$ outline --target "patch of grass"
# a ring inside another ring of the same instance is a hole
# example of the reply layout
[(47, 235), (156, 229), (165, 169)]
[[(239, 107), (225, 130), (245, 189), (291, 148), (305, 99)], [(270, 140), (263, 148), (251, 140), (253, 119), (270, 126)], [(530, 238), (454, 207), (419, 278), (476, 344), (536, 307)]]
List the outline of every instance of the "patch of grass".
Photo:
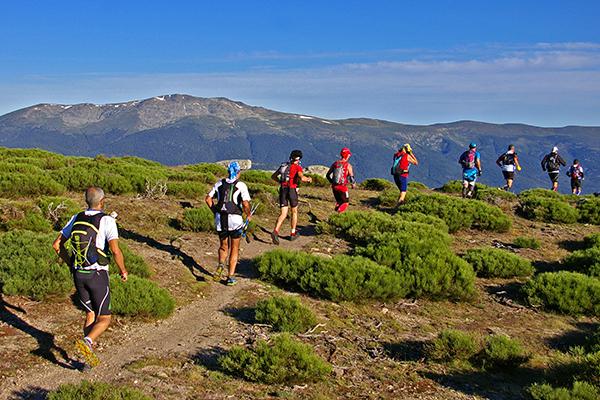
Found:
[(363, 190), (380, 191), (390, 189), (394, 187), (393, 183), (387, 180), (380, 178), (370, 178), (361, 182), (360, 186)]
[(525, 284), (523, 288), (524, 293), (527, 297), (529, 303), (534, 306), (542, 306), (547, 309), (558, 311), (565, 314), (576, 315), (584, 314), (597, 316), (600, 315), (600, 280), (575, 272), (561, 271), (559, 272), (551, 272), (539, 274)]
[(528, 219), (533, 220), (551, 223), (560, 223), (571, 224), (576, 223), (579, 217), (579, 211), (560, 198), (552, 197), (546, 197), (530, 195), (526, 196), (520, 195), (520, 200), (519, 211), (522, 216)]
[(399, 190), (394, 188), (390, 188), (384, 190), (378, 195), (377, 200), (378, 205), (385, 207), (391, 207), (396, 206), (400, 194)]
[(118, 315), (139, 317), (160, 318), (164, 318), (170, 315), (173, 311), (175, 307), (175, 301), (168, 291), (159, 287), (152, 281), (134, 276), (129, 276), (128, 282), (122, 282), (118, 276), (113, 275), (110, 279), (111, 291), (111, 300), (112, 312)]
[(204, 205), (200, 206), (201, 207), (190, 209), (186, 209), (182, 219), (180, 222), (181, 229), (194, 232), (209, 232), (215, 230), (215, 217), (211, 209)]
[(583, 223), (587, 223), (596, 225), (600, 225), (600, 199), (594, 198), (590, 199), (586, 199), (583, 201), (578, 202), (577, 207), (579, 214), (579, 221)]
[(205, 184), (192, 181), (178, 181), (174, 182), (167, 182), (167, 194), (172, 196), (176, 196), (188, 199), (202, 198), (208, 191)]
[(52, 224), (43, 216), (41, 209), (31, 202), (27, 201), (9, 201), (0, 203), (0, 230), (4, 231), (21, 230), (27, 230), (35, 232), (41, 232), (46, 233), (52, 231)]
[(255, 170), (249, 170), (242, 172), (240, 180), (247, 183), (253, 183), (266, 185), (271, 186), (276, 186), (279, 184), (271, 178), (272, 173), (267, 171)]
[(548, 384), (534, 384), (527, 389), (527, 393), (532, 400), (597, 400), (600, 396), (600, 389), (586, 382), (579, 382), (577, 381), (573, 383), (572, 388), (555, 388)]
[(485, 368), (492, 368), (496, 369), (503, 368), (513, 368), (527, 361), (528, 357), (521, 343), (516, 340), (512, 339), (506, 335), (500, 334), (496, 335), (492, 335), (487, 339), (483, 350), (484, 364)]
[[(124, 257), (125, 265), (129, 274), (135, 275), (142, 278), (147, 278), (151, 276), (151, 272), (149, 267), (143, 258), (131, 250), (123, 241), (119, 241), (119, 246), (122, 252)], [(115, 262), (113, 257), (111, 257), (109, 269), (110, 273), (113, 273), (118, 275), (120, 271)]]
[(457, 180), (452, 180), (448, 182), (447, 182), (441, 187), (437, 189), (439, 191), (445, 193), (461, 193), (462, 191), (463, 186), (461, 181)]
[(566, 256), (563, 261), (563, 264), (567, 269), (579, 272), (598, 278), (600, 278), (600, 246), (594, 246), (581, 250), (577, 250)]
[(145, 395), (139, 390), (123, 386), (97, 382), (92, 382), (85, 380), (78, 384), (66, 384), (62, 385), (57, 389), (49, 393), (47, 399), (50, 400), (151, 400), (152, 398)]
[(228, 374), (241, 377), (249, 381), (270, 384), (283, 384), (292, 385), (320, 381), (326, 378), (331, 372), (331, 366), (315, 354), (313, 349), (309, 346), (293, 339), (287, 334), (281, 334), (272, 338), (271, 344), (260, 340), (253, 349), (236, 346), (229, 350), (227, 354), (219, 358), (218, 362), (221, 369)]
[(38, 199), (37, 204), (46, 218), (54, 225), (55, 230), (59, 230), (66, 225), (70, 218), (82, 210), (80, 206), (72, 200), (65, 197), (49, 196), (43, 196)]
[(451, 362), (457, 360), (468, 361), (479, 352), (480, 346), (475, 336), (469, 333), (452, 329), (446, 329), (441, 332), (436, 339), (429, 343), (425, 347), (425, 351), (428, 359), (438, 361)]
[(286, 296), (284, 297), (278, 296), (262, 300), (257, 303), (255, 310), (255, 318), (257, 322), (271, 325), (275, 331), (294, 333), (299, 332), (304, 332), (316, 325), (316, 318), (313, 312), (296, 297)]
[(535, 271), (530, 261), (504, 250), (491, 248), (469, 249), (463, 257), (469, 263), (470, 263), (478, 276), (490, 278), (493, 277), (508, 278), (518, 276), (529, 276)]
[(308, 173), (304, 175), (313, 179), (311, 183), (302, 183), (302, 185), (305, 185), (315, 187), (328, 187), (331, 185), (330, 183), (325, 177), (318, 174), (317, 174)]
[(512, 244), (516, 247), (518, 248), (539, 249), (541, 245), (539, 240), (533, 237), (520, 236), (516, 238), (515, 238)]

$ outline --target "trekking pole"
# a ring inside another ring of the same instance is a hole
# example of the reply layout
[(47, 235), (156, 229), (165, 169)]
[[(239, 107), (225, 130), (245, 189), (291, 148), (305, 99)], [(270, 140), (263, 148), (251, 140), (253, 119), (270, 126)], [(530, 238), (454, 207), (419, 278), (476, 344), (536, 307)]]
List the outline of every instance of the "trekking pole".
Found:
[[(247, 243), (250, 243), (250, 239), (248, 235), (247, 236), (247, 231), (249, 226), (249, 222), (250, 222), (248, 218), (245, 219), (244, 225), (242, 229), (242, 237), (244, 237)], [(250, 216), (253, 216), (256, 211), (260, 205), (260, 202), (257, 202), (257, 203), (253, 205), (251, 209)]]

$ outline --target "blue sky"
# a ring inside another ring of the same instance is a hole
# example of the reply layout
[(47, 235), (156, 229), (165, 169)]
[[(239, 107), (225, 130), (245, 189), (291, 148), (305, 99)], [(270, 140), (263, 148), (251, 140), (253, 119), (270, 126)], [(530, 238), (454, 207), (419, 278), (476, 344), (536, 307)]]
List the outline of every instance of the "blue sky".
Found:
[(183, 93), (206, 97), (222, 96), (279, 110), (333, 118), (370, 117), (422, 124), (467, 119), (495, 122), (522, 122), (545, 126), (580, 125), (600, 125), (600, 11), (599, 1), (301, 1), (126, 1), (64, 1), (56, 2), (22, 1), (4, 2), (0, 18), (0, 114), (40, 102), (68, 103), (87, 102), (101, 103), (125, 101), (172, 93)]

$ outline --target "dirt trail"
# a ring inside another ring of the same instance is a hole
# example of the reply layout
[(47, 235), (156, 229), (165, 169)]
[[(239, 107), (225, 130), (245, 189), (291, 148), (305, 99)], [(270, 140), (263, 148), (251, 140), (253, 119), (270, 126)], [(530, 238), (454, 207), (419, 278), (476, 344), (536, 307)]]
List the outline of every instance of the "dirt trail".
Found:
[[(211, 284), (204, 297), (194, 301), (176, 310), (170, 318), (154, 323), (139, 324), (117, 335), (124, 338), (118, 345), (111, 345), (99, 352), (101, 365), (89, 372), (83, 373), (78, 370), (65, 368), (58, 365), (46, 362), (24, 371), (17, 376), (5, 380), (0, 389), (0, 399), (33, 399), (44, 398), (44, 394), (62, 384), (78, 382), (83, 379), (103, 381), (112, 381), (124, 378), (130, 373), (124, 366), (142, 357), (167, 355), (176, 353), (190, 355), (222, 343), (223, 335), (233, 319), (222, 311), (235, 301), (237, 294), (244, 289), (248, 289), (260, 285), (251, 278), (240, 278), (237, 286), (229, 287), (211, 281), (210, 276), (204, 276)], [(247, 264), (250, 259), (275, 247), (271, 244), (259, 241), (253, 241), (249, 244), (244, 244), (240, 264)], [(301, 236), (293, 242), (283, 239), (279, 247), (291, 249), (299, 249), (311, 242), (311, 236)], [(206, 256), (199, 253), (207, 249), (203, 248), (190, 255), (199, 260)], [(71, 348), (70, 355), (75, 355)]]

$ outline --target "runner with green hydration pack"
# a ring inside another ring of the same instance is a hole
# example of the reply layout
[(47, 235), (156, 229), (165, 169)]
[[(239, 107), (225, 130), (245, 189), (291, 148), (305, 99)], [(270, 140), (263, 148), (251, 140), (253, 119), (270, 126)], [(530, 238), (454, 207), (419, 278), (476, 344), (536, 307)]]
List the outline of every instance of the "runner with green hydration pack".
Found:
[(312, 178), (304, 176), (301, 160), (303, 156), (302, 151), (298, 150), (293, 150), (290, 154), (289, 160), (281, 164), (279, 168), (272, 174), (271, 178), (280, 184), (279, 191), (279, 199), (280, 213), (275, 226), (271, 233), (271, 237), (273, 244), (279, 245), (279, 231), (288, 214), (288, 212), (291, 208), (290, 229), (291, 227), (290, 240), (297, 240), (298, 204), (299, 204), (298, 187), (299, 182), (312, 182)]
[(336, 203), (334, 208), (336, 212), (343, 213), (347, 208), (349, 204), (349, 197), (348, 184), (349, 182), (354, 190), (355, 186), (355, 179), (352, 165), (348, 161), (352, 154), (349, 148), (345, 147), (340, 152), (340, 158), (333, 163), (326, 174), (326, 177), (332, 186), (332, 190)]
[(399, 206), (404, 203), (408, 187), (408, 181), (410, 165), (418, 165), (418, 161), (409, 143), (405, 143), (393, 156), (393, 163), (391, 169), (391, 174), (393, 175), (394, 181), (400, 191), (400, 193), (397, 204)]
[(499, 156), (495, 163), (502, 169), (503, 176), (506, 182), (505, 186), (498, 188), (502, 190), (511, 191), (515, 175), (515, 171), (521, 171), (521, 168), (518, 157), (515, 151), (515, 146), (512, 144), (510, 144), (507, 151)]
[(582, 182), (584, 179), (584, 171), (578, 159), (575, 159), (567, 172), (567, 176), (571, 177), (571, 184), (572, 194), (576, 195), (580, 195), (582, 191)]
[(558, 153), (558, 147), (554, 146), (552, 150), (549, 154), (545, 155), (541, 162), (541, 164), (543, 171), (547, 171), (550, 179), (552, 183), (552, 190), (556, 192), (558, 191), (559, 182), (560, 166), (566, 166), (566, 162)]
[(475, 186), (477, 179), (482, 173), (480, 154), (477, 150), (477, 144), (472, 141), (469, 145), (469, 149), (461, 154), (458, 161), (463, 168), (462, 181), (463, 186), (462, 191), (462, 198), (472, 198), (475, 191)]
[[(245, 224), (251, 220), (252, 216), (250, 204), (251, 198), (246, 184), (239, 180), (241, 169), (238, 162), (234, 161), (228, 165), (228, 177), (217, 182), (205, 197), (205, 202), (215, 215), (215, 225), (220, 241), (218, 252), (218, 267), (212, 278), (216, 281), (220, 281), (228, 258), (228, 274), (225, 282), (229, 287), (238, 283), (234, 277), (239, 257), (239, 247)], [(246, 216), (246, 223), (243, 217), (244, 212)]]
[(83, 330), (83, 339), (76, 340), (76, 348), (85, 360), (85, 369), (95, 367), (100, 362), (94, 351), (95, 343), (100, 335), (108, 328), (111, 318), (109, 277), (109, 249), (113, 256), (123, 281), (127, 281), (128, 273), (125, 267), (124, 258), (118, 243), (118, 230), (114, 217), (103, 213), (105, 199), (103, 190), (97, 187), (89, 187), (85, 193), (85, 200), (89, 208), (73, 216), (63, 228), (53, 244), (54, 249), (61, 259), (71, 267), (78, 300), (85, 310), (86, 314)]

